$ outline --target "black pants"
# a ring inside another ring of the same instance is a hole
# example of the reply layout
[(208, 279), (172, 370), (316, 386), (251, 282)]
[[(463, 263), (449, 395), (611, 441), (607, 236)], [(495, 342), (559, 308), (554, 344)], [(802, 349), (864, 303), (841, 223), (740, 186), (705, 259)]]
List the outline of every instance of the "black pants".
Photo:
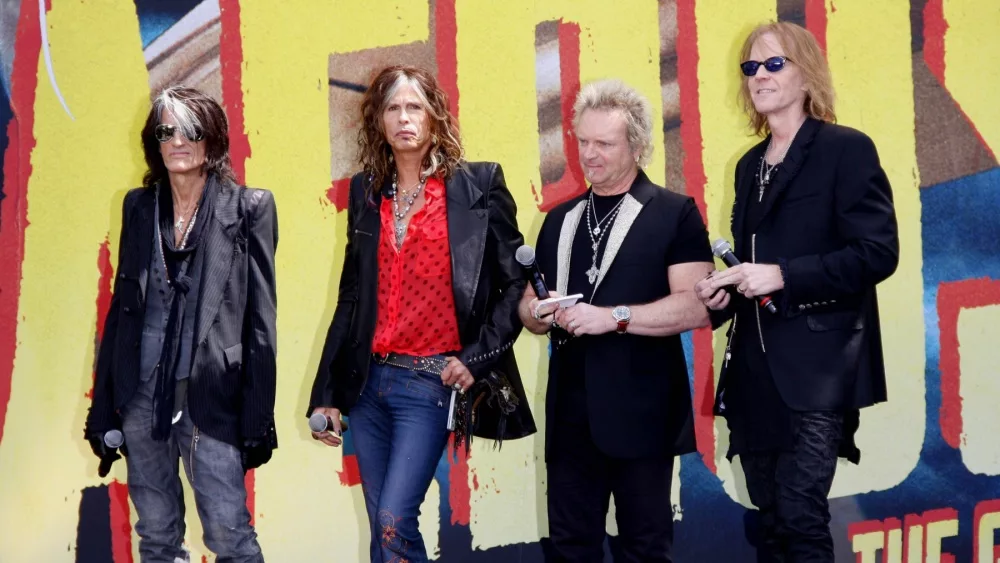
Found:
[(829, 529), (830, 518), (828, 496), (836, 469), (838, 449), (842, 434), (843, 414), (830, 412), (797, 413), (793, 451), (740, 455), (750, 499), (759, 510), (760, 536), (757, 563), (834, 563), (833, 541)]
[(551, 553), (546, 554), (547, 562), (600, 563), (604, 560), (603, 543), (606, 536), (606, 520), (610, 495), (614, 494), (621, 552), (615, 563), (632, 562), (655, 563), (672, 562), (673, 522), (670, 498), (673, 458), (659, 459), (625, 460), (609, 458), (595, 448), (586, 456), (561, 457), (547, 462), (548, 494), (548, 510)]

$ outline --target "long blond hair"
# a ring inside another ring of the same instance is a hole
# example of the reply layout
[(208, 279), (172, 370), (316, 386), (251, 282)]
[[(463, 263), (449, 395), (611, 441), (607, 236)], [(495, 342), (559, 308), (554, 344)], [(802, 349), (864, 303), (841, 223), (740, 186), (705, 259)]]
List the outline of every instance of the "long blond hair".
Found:
[[(821, 121), (836, 122), (836, 117), (834, 109), (835, 95), (829, 68), (825, 56), (814, 36), (806, 29), (796, 24), (788, 22), (772, 22), (757, 26), (748, 36), (744, 42), (740, 52), (740, 62), (748, 60), (753, 44), (762, 36), (770, 33), (775, 36), (790, 61), (802, 70), (806, 95), (803, 109), (807, 115)], [(741, 84), (738, 95), (740, 103), (749, 120), (749, 125), (754, 134), (763, 137), (770, 132), (766, 117), (756, 111), (750, 95), (748, 80), (737, 67)]]

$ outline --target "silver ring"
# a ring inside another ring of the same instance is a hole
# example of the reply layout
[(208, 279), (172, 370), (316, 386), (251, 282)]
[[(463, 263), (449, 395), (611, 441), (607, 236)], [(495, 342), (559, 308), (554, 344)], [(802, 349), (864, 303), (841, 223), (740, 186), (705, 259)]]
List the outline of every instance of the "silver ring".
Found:
[(462, 388), (461, 384), (457, 383), (456, 383), (452, 385), (452, 388), (456, 391), (461, 391), (462, 389)]
[(571, 321), (569, 324), (569, 328), (570, 330), (574, 330), (575, 329), (577, 325), (576, 321)]

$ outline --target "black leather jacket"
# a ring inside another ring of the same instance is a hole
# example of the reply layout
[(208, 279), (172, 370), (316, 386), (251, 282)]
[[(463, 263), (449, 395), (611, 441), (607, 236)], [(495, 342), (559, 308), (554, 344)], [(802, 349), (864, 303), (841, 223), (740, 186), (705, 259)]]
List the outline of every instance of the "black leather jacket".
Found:
[[(507, 187), (499, 163), (462, 163), (446, 182), (447, 216), (455, 307), (462, 348), (458, 356), (478, 381), (493, 371), (505, 374), (518, 399), (518, 408), (508, 416), (501, 435), (496, 422), (499, 413), (484, 401), (480, 408), (473, 435), (489, 439), (514, 439), (533, 434), (536, 430), (511, 347), (523, 328), (518, 313), (518, 304), (525, 287), (524, 276), (513, 255), (524, 239), (517, 227), (515, 203)], [(335, 407), (347, 415), (359, 398), (369, 372), (376, 319), (381, 194), (373, 193), (364, 174), (357, 174), (351, 179), (348, 209), (348, 234), (337, 305), (326, 339), (319, 367), (313, 386), (307, 417), (316, 407)]]

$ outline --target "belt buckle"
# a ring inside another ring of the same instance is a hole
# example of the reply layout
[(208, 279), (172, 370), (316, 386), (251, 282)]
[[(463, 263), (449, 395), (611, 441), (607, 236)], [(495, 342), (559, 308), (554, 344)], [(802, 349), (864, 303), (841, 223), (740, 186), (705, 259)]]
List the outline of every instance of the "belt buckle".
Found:
[(382, 355), (377, 353), (373, 353), (372, 356), (376, 363), (380, 365), (385, 365), (388, 360), (388, 354)]

